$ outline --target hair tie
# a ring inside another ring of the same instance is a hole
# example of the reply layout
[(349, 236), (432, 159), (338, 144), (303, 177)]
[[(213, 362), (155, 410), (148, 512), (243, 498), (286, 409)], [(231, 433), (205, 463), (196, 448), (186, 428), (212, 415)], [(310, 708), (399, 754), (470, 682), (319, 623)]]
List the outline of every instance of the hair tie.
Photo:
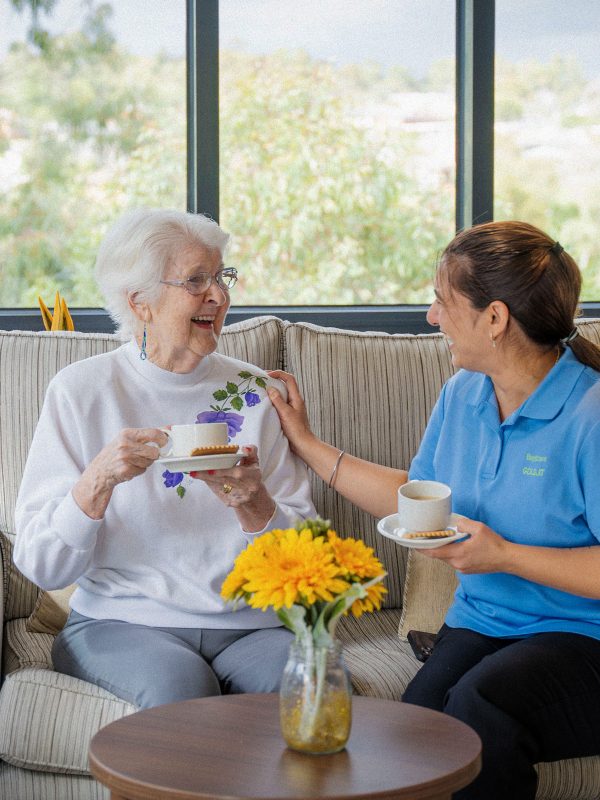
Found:
[(561, 245), (559, 241), (556, 241), (552, 247), (550, 248), (550, 252), (554, 253), (555, 255), (560, 256), (560, 254), (565, 251), (564, 250), (563, 246)]
[(576, 326), (570, 333), (569, 335), (559, 340), (561, 344), (566, 346), (576, 338), (579, 334), (578, 328)]

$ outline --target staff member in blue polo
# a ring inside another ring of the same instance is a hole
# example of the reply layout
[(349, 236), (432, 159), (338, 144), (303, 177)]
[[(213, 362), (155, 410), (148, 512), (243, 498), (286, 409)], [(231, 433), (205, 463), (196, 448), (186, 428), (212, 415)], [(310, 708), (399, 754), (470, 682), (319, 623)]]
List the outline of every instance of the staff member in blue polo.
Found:
[(454, 797), (493, 800), (534, 800), (537, 785), (536, 762), (600, 754), (600, 485), (600, 348), (580, 336), (574, 326), (582, 278), (576, 263), (561, 245), (533, 226), (520, 222), (491, 222), (460, 232), (442, 253), (435, 280), (435, 298), (427, 317), (445, 335), (457, 373), (444, 386), (409, 472), (393, 470), (346, 455), (315, 437), (309, 427), (304, 405), (293, 376), (274, 373), (288, 384), (288, 403), (275, 391), (269, 393), (294, 451), (326, 481), (333, 474), (336, 490), (378, 518), (394, 512), (397, 487), (409, 479), (434, 479), (451, 485), (454, 511), (467, 517), (460, 525), (470, 538), (422, 553), (448, 562), (458, 573), (458, 589), (430, 657), (406, 689), (404, 701), (443, 711), (473, 726), (483, 741), (483, 767), (478, 779)]

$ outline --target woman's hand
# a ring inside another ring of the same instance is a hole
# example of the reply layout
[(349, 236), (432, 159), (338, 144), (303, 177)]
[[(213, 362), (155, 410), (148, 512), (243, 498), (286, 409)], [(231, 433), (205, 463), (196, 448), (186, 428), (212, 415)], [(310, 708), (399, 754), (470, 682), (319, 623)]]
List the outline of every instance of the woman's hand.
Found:
[(262, 473), (259, 466), (257, 450), (256, 446), (244, 446), (243, 451), (244, 455), (239, 464), (230, 469), (190, 472), (191, 477), (204, 481), (214, 494), (227, 506), (233, 508), (243, 529), (247, 532), (262, 531), (275, 511), (276, 504), (268, 492), (262, 478)]
[(518, 544), (507, 540), (482, 523), (461, 516), (459, 526), (460, 530), (471, 535), (468, 539), (436, 548), (420, 550), (423, 555), (443, 560), (460, 573), (468, 574), (501, 572), (517, 576), (526, 580), (586, 598), (600, 599), (600, 546), (565, 548)]
[(75, 500), (82, 510), (91, 518), (101, 519), (115, 487), (120, 483), (128, 481), (144, 472), (159, 456), (159, 448), (167, 444), (168, 436), (158, 428), (128, 428), (121, 431), (116, 438), (102, 449), (83, 472), (81, 478), (74, 487), (72, 493)]
[[(387, 516), (397, 509), (397, 490), (408, 478), (406, 471), (382, 466), (345, 454), (341, 461), (341, 450), (319, 439), (311, 430), (304, 402), (295, 379), (291, 374), (280, 371), (268, 371), (269, 376), (280, 380), (285, 383), (288, 393), (287, 403), (275, 388), (271, 387), (267, 390), (272, 403), (278, 413), (284, 433), (289, 440), (291, 449), (329, 486), (333, 475), (335, 479), (335, 490), (368, 513), (378, 517)], [(337, 463), (335, 475), (333, 471)]]
[(283, 430), (290, 443), (291, 449), (302, 458), (316, 437), (311, 430), (304, 401), (300, 393), (295, 379), (291, 374), (277, 370), (268, 372), (269, 376), (280, 380), (285, 384), (288, 391), (288, 399), (286, 403), (279, 391), (273, 387), (269, 387), (267, 391), (273, 405), (278, 413)]
[(459, 531), (469, 534), (469, 538), (436, 548), (420, 550), (424, 555), (444, 561), (454, 568), (458, 572), (467, 574), (505, 571), (510, 543), (483, 523), (460, 516)]

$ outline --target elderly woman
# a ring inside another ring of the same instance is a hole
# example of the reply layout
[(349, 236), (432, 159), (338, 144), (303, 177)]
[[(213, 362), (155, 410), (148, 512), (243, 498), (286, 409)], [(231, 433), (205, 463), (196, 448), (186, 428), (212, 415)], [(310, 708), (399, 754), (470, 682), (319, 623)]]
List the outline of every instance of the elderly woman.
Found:
[[(46, 590), (77, 583), (67, 625), (54, 641), (53, 658), (56, 669), (99, 685), (139, 707), (228, 692), (267, 692), (277, 689), (291, 637), (274, 615), (245, 607), (232, 612), (219, 596), (221, 584), (237, 556), (254, 536), (271, 528), (284, 528), (313, 513), (305, 465), (291, 453), (275, 411), (265, 397), (267, 375), (255, 366), (215, 353), (237, 272), (222, 263), (228, 237), (215, 222), (203, 216), (168, 210), (138, 210), (125, 214), (107, 234), (97, 255), (96, 274), (110, 312), (128, 342), (115, 351), (75, 363), (60, 372), (50, 383), (28, 458), (18, 499), (15, 563), (26, 576)], [(246, 445), (242, 461), (232, 469), (182, 475), (154, 465), (168, 439), (160, 427), (216, 419), (227, 421), (232, 441)], [(233, 412), (218, 401), (233, 383), (239, 388)]]
[(450, 714), (474, 727), (483, 742), (483, 769), (477, 780), (454, 797), (493, 800), (534, 799), (537, 781), (534, 763), (600, 754), (600, 466), (600, 349), (577, 334), (574, 324), (581, 282), (580, 269), (560, 245), (532, 226), (518, 222), (487, 223), (459, 233), (442, 254), (435, 281), (435, 298), (427, 317), (445, 335), (457, 373), (444, 385), (409, 473), (360, 461), (318, 440), (311, 431), (294, 378), (275, 372), (288, 384), (289, 402), (269, 390), (294, 450), (325, 480), (334, 479), (337, 490), (368, 512), (381, 517), (396, 511), (396, 489), (410, 478), (439, 480), (452, 486), (454, 511), (465, 516), (460, 528), (471, 535), (464, 540), (422, 552), (457, 569), (457, 593), (430, 656), (406, 690), (403, 700)]

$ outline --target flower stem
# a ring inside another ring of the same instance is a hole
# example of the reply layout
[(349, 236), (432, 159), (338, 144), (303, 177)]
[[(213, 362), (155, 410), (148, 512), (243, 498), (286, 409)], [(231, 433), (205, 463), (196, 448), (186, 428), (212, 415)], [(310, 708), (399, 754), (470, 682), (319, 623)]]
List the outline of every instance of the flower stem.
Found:
[(323, 698), (328, 654), (326, 647), (319, 646), (315, 647), (312, 637), (307, 637), (304, 641), (306, 653), (306, 670), (303, 691), (304, 695), (301, 722), (302, 737), (306, 742), (311, 740), (317, 735), (316, 727)]

